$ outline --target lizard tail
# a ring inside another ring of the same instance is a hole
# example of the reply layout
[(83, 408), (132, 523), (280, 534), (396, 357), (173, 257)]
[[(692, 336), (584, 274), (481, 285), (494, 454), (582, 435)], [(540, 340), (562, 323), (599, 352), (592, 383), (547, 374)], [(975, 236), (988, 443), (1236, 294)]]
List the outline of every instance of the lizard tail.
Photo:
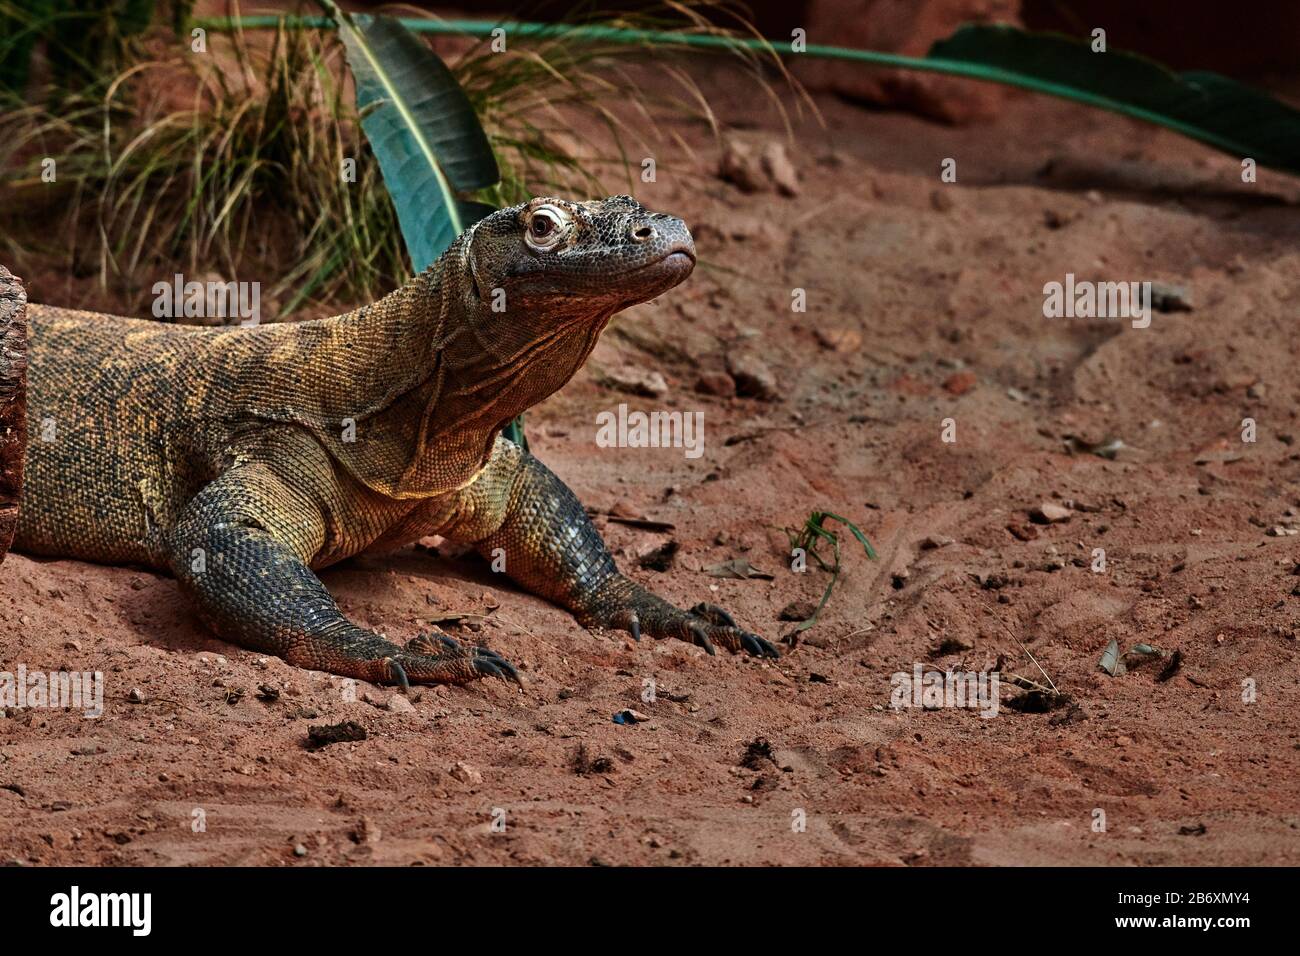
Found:
[(21, 494), (26, 440), (26, 386), (27, 350), (26, 294), (21, 280), (0, 265), (0, 563), (4, 558), (14, 538)]

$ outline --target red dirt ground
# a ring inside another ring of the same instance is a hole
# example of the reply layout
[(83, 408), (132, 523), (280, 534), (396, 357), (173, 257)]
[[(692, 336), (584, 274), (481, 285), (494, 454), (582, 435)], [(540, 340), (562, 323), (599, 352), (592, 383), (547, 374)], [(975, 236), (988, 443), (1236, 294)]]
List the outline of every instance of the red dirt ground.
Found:
[[(819, 623), (775, 664), (584, 630), (566, 613), (511, 587), (482, 564), (414, 549), (354, 561), (323, 576), (353, 618), (405, 640), (442, 609), (492, 611), (479, 634), (524, 669), (526, 691), (493, 682), (417, 691), (412, 710), (387, 708), (394, 691), (362, 684), (350, 703), (340, 679), (248, 653), (203, 631), (169, 579), (146, 571), (10, 556), (0, 571), (4, 668), (103, 670), (108, 710), (98, 721), (53, 710), (12, 710), (0, 720), (0, 861), (46, 864), (1300, 864), (1300, 691), (1297, 686), (1300, 537), (1269, 532), (1300, 525), (1297, 306), (1300, 301), (1300, 182), (1267, 171), (1243, 185), (1237, 160), (1111, 115), (1024, 96), (994, 125), (957, 130), (823, 100), (828, 126), (799, 125), (790, 151), (803, 182), (799, 197), (743, 193), (711, 175), (718, 151), (695, 131), (698, 161), (660, 159), (659, 182), (639, 188), (646, 205), (683, 215), (695, 230), (703, 264), (683, 287), (616, 320), (586, 371), (528, 418), (532, 446), (591, 506), (673, 522), (662, 534), (600, 519), (613, 552), (635, 577), (684, 605), (711, 598), (771, 640), (792, 629), (777, 614), (791, 600), (816, 600), (829, 576), (791, 573), (785, 533), (818, 509), (855, 519), (880, 551), (874, 563), (843, 533), (844, 572)], [(1050, 712), (890, 709), (891, 675), (922, 663), (1043, 678), (1016, 638), (1076, 705)], [(1070, 273), (1100, 280), (1160, 280), (1190, 287), (1194, 311), (1156, 315), (1146, 330), (1117, 320), (1044, 319), (1042, 285)], [(704, 411), (706, 452), (596, 448), (595, 414), (625, 401), (633, 408)], [(695, 391), (700, 374), (723, 372), (727, 353), (758, 355), (775, 374), (775, 398), (722, 398)], [(1111, 678), (1097, 664), (1110, 639), (1183, 653), (1181, 670), (1161, 683), (1159, 661)], [(622, 364), (661, 371), (668, 393), (643, 399), (602, 387), (597, 372)], [(754, 120), (746, 139), (780, 140), (774, 118), (711, 88), (722, 116)], [(307, 750), (308, 726), (357, 721), (369, 738)], [(713, 579), (702, 569), (738, 556), (775, 575), (772, 581)], [(636, 570), (636, 557), (671, 539), (681, 547), (669, 572)], [(1066, 450), (1067, 435), (1125, 442), (1116, 460)], [(1029, 509), (1070, 499), (1078, 506), (1067, 523), (1031, 525)], [(770, 741), (773, 757), (742, 762), (755, 739)], [(958, 159), (958, 183), (939, 183), (942, 158)], [(630, 706), (650, 719), (627, 727), (610, 718)], [(790, 311), (793, 288), (807, 290), (807, 313)], [(1244, 417), (1257, 420), (1258, 441), (1240, 441)], [(28, 276), (35, 301), (57, 281)], [(942, 419), (956, 421), (956, 443), (941, 442)], [(1105, 548), (1107, 571), (1091, 571), (1093, 548)], [(640, 699), (644, 680), (656, 681), (656, 703)], [(967, 648), (935, 653), (950, 638)]]

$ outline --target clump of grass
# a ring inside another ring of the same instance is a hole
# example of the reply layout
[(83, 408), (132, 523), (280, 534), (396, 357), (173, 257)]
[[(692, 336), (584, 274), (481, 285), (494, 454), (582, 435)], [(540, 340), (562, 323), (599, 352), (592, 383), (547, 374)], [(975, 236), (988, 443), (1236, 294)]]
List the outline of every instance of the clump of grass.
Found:
[(193, 0), (14, 0), (0, 0), (0, 88), (21, 96), (29, 82), (34, 55), (39, 49), (48, 68), (48, 79), (54, 90), (74, 91), (106, 82), (137, 55), (136, 42), (152, 24), (170, 24), (177, 32), (193, 7)]
[[(546, 37), (510, 36), (505, 51), (495, 52), (488, 38), (476, 40), (449, 65), (482, 120), (503, 170), (502, 183), (484, 199), (506, 205), (528, 198), (532, 189), (608, 191), (600, 173), (613, 171), (625, 177), (631, 190), (643, 158), (659, 155), (668, 140), (692, 156), (690, 145), (678, 135), (663, 136), (661, 120), (688, 118), (706, 124), (717, 138), (722, 128), (705, 94), (680, 62), (685, 55), (701, 56), (697, 50), (671, 42), (618, 43), (585, 39), (580, 34), (588, 26), (613, 27), (681, 35), (702, 34), (726, 37), (758, 35), (741, 10), (714, 0), (669, 0), (637, 12), (612, 17), (587, 4), (574, 7), (558, 26), (559, 34)], [(788, 130), (790, 126), (786, 108), (769, 77), (774, 70), (802, 94), (797, 82), (786, 72), (781, 58), (735, 46), (728, 50), (758, 94), (765, 96)], [(605, 136), (597, 143), (574, 130), (574, 115), (595, 117)], [(816, 111), (806, 94), (799, 102)]]
[[(263, 302), (283, 315), (309, 302), (372, 299), (403, 282), (410, 272), (394, 210), (361, 129), (341, 43), (334, 31), (293, 28), (282, 21), (274, 32), (207, 31), (208, 53), (195, 53), (161, 26), (131, 49), (147, 53), (108, 80), (46, 98), (56, 106), (13, 103), (0, 116), (0, 209), (8, 227), (0, 230), (6, 257), (19, 264), (34, 257), (91, 276), (139, 306), (152, 283), (176, 271), (264, 281)], [(706, 98), (676, 60), (672, 43), (640, 46), (585, 42), (567, 30), (551, 38), (512, 37), (504, 53), (492, 52), (489, 41), (464, 43), (449, 64), (481, 117), (502, 169), (502, 182), (478, 197), (497, 206), (518, 202), (538, 191), (604, 193), (602, 173), (618, 169), (632, 182), (642, 156), (654, 156), (658, 117), (687, 115), (720, 129)], [(716, 2), (669, 2), (653, 11), (613, 20), (580, 10), (565, 20), (572, 29), (592, 23), (693, 32), (726, 33), (705, 15), (727, 10)], [(737, 47), (737, 56), (785, 118), (758, 54)], [(574, 132), (574, 115), (597, 117), (603, 143), (592, 144)], [(43, 181), (41, 162), (50, 157), (58, 163), (56, 184)], [(58, 231), (30, 227), (63, 213)], [(355, 163), (355, 182), (343, 177), (344, 160)]]
[[(232, 279), (257, 268), (277, 276), (269, 295), (287, 312), (311, 296), (370, 296), (401, 281), (407, 271), (396, 220), (375, 161), (365, 148), (351, 95), (340, 81), (342, 52), (333, 36), (281, 28), (256, 43), (239, 31), (227, 38), (210, 37), (209, 53), (142, 61), (120, 73), (100, 96), (91, 91), (62, 98), (56, 110), (32, 105), (0, 121), (0, 166), (25, 161), (29, 171), (12, 185), (21, 196), (41, 187), (36, 168), (43, 156), (56, 159), (58, 192), (66, 203), (66, 247), (72, 268), (84, 271), (91, 262), (103, 284), (136, 289), (164, 263), (198, 274), (212, 272)], [(94, 251), (76, 248), (76, 240), (89, 233), (97, 240)], [(355, 161), (355, 183), (345, 180), (343, 160)]]
[[(877, 555), (864, 533), (851, 521), (833, 513), (820, 511), (813, 511), (800, 529), (786, 529), (791, 549), (800, 549), (815, 560), (821, 569), (833, 574), (811, 616), (796, 625), (794, 632), (798, 633), (812, 627), (828, 601), (841, 573), (840, 544), (838, 535), (824, 526), (828, 519), (837, 521), (846, 526), (863, 547), (868, 558), (874, 560)], [(823, 543), (828, 543), (832, 550), (832, 558), (829, 562), (818, 550)]]

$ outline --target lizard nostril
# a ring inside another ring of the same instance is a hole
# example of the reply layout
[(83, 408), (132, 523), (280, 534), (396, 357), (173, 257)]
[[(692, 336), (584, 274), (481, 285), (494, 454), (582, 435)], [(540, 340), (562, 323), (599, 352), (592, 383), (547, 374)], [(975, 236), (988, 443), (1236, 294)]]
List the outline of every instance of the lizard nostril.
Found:
[(654, 238), (655, 234), (654, 228), (647, 223), (633, 230), (632, 235), (635, 240), (643, 242)]

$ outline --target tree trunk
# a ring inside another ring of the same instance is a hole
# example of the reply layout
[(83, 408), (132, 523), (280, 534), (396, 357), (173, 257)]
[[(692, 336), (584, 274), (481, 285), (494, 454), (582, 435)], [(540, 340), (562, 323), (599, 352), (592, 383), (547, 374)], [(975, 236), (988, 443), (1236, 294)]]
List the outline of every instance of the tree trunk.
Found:
[(27, 361), (26, 296), (21, 280), (0, 265), (0, 563), (4, 558), (14, 538), (21, 492), (26, 438), (26, 373)]

